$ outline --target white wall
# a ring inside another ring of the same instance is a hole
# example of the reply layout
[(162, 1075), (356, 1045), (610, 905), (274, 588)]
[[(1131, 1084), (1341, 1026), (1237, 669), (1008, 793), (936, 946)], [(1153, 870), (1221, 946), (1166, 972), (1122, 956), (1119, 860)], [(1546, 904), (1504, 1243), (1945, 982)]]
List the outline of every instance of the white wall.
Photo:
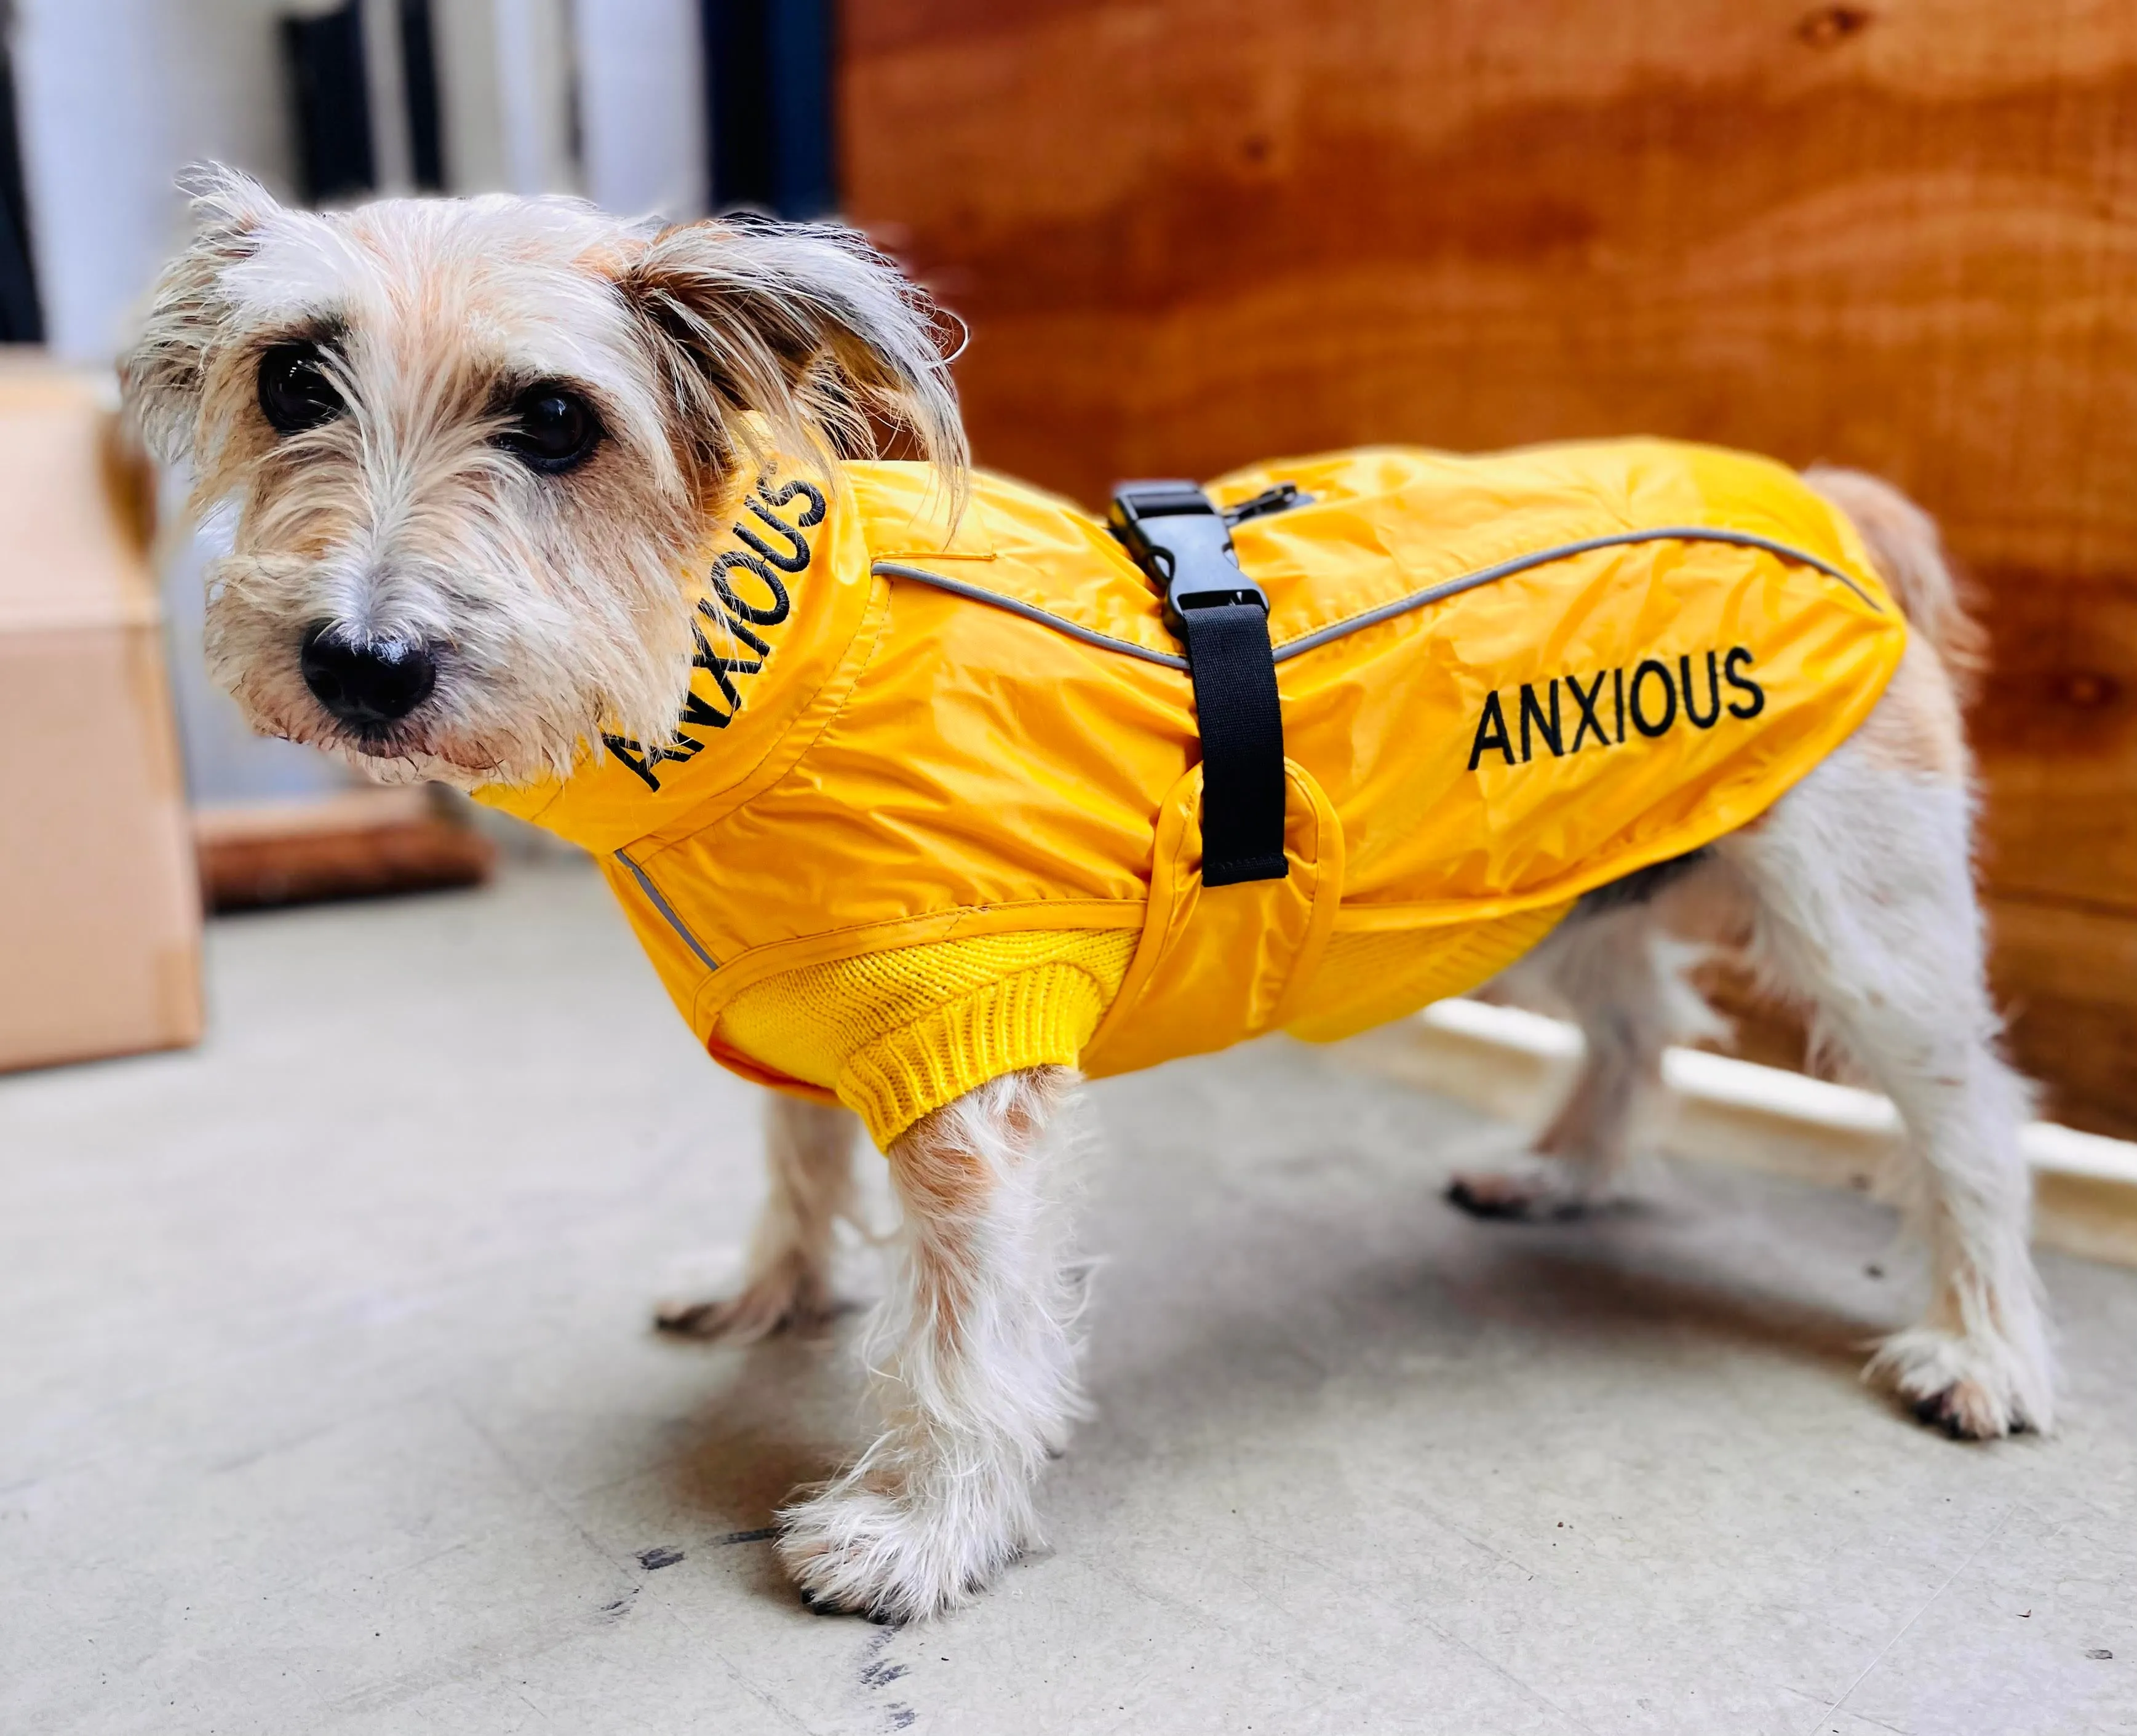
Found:
[(51, 348), (63, 359), (108, 361), (122, 343), (133, 308), (183, 229), (183, 205), (171, 182), (184, 164), (210, 157), (247, 168), (280, 189), (289, 184), (292, 159), (274, 20), (291, 0), (17, 0), (14, 61), (31, 227)]
[(573, 13), (587, 196), (607, 210), (631, 216), (654, 213), (687, 221), (703, 214), (708, 204), (703, 49), (697, 0), (574, 0)]
[[(702, 55), (697, 0), (447, 0), (432, 11), (446, 131), (444, 148), (453, 192), (582, 192), (605, 208), (634, 215), (653, 212), (686, 220), (703, 213), (708, 201)], [(576, 78), (582, 161), (572, 154), (572, 106)]]
[(528, 194), (578, 192), (578, 172), (571, 151), (572, 37), (566, 0), (446, 0), (433, 7), (433, 27), (445, 124), (444, 152), (450, 189), (458, 193), (503, 191)]
[(579, 176), (572, 132), (572, 71), (571, 31), (565, 0), (494, 0), (499, 108), (507, 190), (523, 193), (577, 192)]

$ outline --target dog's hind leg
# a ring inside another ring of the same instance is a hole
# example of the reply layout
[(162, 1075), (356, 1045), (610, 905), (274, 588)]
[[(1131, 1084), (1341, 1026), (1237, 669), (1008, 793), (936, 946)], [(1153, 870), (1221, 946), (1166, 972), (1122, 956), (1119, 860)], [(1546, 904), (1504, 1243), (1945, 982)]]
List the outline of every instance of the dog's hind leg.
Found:
[(1599, 908), (1577, 908), (1554, 934), (1502, 977), (1517, 999), (1538, 991), (1570, 1011), (1584, 1035), (1586, 1054), (1569, 1096), (1532, 1145), (1533, 1160), (1510, 1169), (1461, 1171), (1446, 1190), (1450, 1203), (1477, 1217), (1537, 1220), (1576, 1216), (1605, 1201), (1621, 1175), (1648, 1109), (1660, 1089), (1662, 1056), (1669, 1043), (1721, 1028), (1683, 973), (1702, 951), (1668, 938), (1648, 901), (1607, 902)]
[(1068, 1277), (1055, 1195), (1062, 1184), (1059, 1142), (1043, 1135), (1071, 1075), (1045, 1067), (994, 1081), (927, 1117), (893, 1143), (887, 1155), (903, 1213), (898, 1275), (870, 1328), (868, 1360), (886, 1427), (855, 1464), (784, 1512), (778, 1551), (814, 1607), (898, 1621), (924, 1617), (961, 1602), (1039, 1537), (1032, 1493), (1038, 1474), (1080, 1409), (1074, 1376), (1076, 1296)]
[(853, 1184), (852, 1154), (859, 1125), (856, 1116), (845, 1108), (774, 1094), (767, 1111), (767, 1196), (753, 1230), (742, 1287), (733, 1297), (662, 1304), (655, 1322), (664, 1330), (736, 1343), (750, 1343), (789, 1325), (804, 1325), (828, 1317), (835, 1310), (830, 1276), (836, 1222), (850, 1215)]
[(1893, 1386), (1925, 1421), (1959, 1437), (1993, 1437), (2024, 1426), (2046, 1430), (2052, 1421), (2052, 1376), (2047, 1336), (2028, 1245), (2029, 1174), (2018, 1141), (2029, 1093), (1998, 1055), (1999, 1025), (1985, 983), (1983, 923), (1971, 879), (1969, 792), (1963, 776), (1901, 762), (1896, 736), (1909, 702), (1905, 671), (1870, 722), (1754, 826), (1722, 845), (1754, 893), (1754, 961), (1772, 985), (1810, 1005), (1816, 1036), (1849, 1055), (1894, 1101), (1904, 1122), (1903, 1200), (1930, 1249), (1933, 1292), (1925, 1320), (1886, 1340), (1868, 1372)]

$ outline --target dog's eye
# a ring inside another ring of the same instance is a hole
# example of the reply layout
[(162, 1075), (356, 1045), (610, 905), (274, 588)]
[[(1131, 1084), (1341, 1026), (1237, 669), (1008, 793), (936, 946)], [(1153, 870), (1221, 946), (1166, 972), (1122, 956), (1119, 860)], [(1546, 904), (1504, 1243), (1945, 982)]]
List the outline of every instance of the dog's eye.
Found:
[(260, 409), (270, 425), (281, 433), (294, 433), (320, 425), (343, 412), (344, 402), (328, 374), (317, 345), (307, 343), (278, 345), (269, 349), (260, 360), (256, 389)]
[(513, 423), (499, 435), (500, 442), (534, 469), (550, 474), (570, 470), (589, 456), (602, 435), (601, 425), (591, 406), (581, 395), (563, 387), (545, 385), (528, 390), (515, 404)]

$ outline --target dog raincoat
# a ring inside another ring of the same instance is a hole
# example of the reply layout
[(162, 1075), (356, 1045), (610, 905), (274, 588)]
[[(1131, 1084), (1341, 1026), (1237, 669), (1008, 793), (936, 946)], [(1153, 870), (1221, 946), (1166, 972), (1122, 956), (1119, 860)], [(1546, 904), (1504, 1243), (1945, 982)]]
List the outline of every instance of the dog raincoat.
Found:
[(1316, 1040), (1344, 1036), (1474, 986), (1540, 941), (1584, 892), (1701, 846), (1755, 818), (1861, 722), (1901, 658), (1906, 628), (1850, 523), (1791, 472), (1764, 460), (1696, 445), (1637, 440), (1547, 446), (1482, 458), (1381, 448), (1258, 465), (1209, 485), (1219, 506), (1292, 482), (1305, 499), (1235, 528), (1239, 563), (1268, 593), (1288, 756), (1287, 878), (1212, 888), (1200, 884), (1199, 740), (1189, 675), (1151, 583), (1097, 518), (1023, 484), (981, 474), (952, 532), (932, 471), (891, 461), (767, 472), (707, 552), (696, 669), (674, 737), (655, 744), (610, 739), (564, 782), (480, 794), (595, 852), (677, 1006), (716, 1060), (756, 1081), (856, 1109), (879, 1144), (989, 1078), (1044, 1063), (1119, 1073), (1281, 1028)]

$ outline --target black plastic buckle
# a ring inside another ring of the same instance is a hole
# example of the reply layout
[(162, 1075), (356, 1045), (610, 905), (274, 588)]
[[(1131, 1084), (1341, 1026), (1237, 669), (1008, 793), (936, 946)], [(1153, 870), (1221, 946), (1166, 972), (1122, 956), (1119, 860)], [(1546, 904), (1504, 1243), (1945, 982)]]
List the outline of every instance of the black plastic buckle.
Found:
[(1108, 524), (1166, 599), (1167, 625), (1176, 635), (1185, 636), (1182, 612), (1199, 608), (1252, 603), (1268, 613), (1266, 592), (1239, 569), (1227, 521), (1196, 484), (1184, 480), (1153, 480), (1122, 484), (1114, 495)]
[(1287, 878), (1289, 865), (1284, 849), (1287, 781), (1280, 701), (1263, 591), (1239, 569), (1225, 518), (1191, 482), (1162, 480), (1123, 484), (1114, 497), (1109, 524), (1165, 600), (1166, 624), (1185, 649), (1202, 749), (1203, 884), (1210, 887)]

